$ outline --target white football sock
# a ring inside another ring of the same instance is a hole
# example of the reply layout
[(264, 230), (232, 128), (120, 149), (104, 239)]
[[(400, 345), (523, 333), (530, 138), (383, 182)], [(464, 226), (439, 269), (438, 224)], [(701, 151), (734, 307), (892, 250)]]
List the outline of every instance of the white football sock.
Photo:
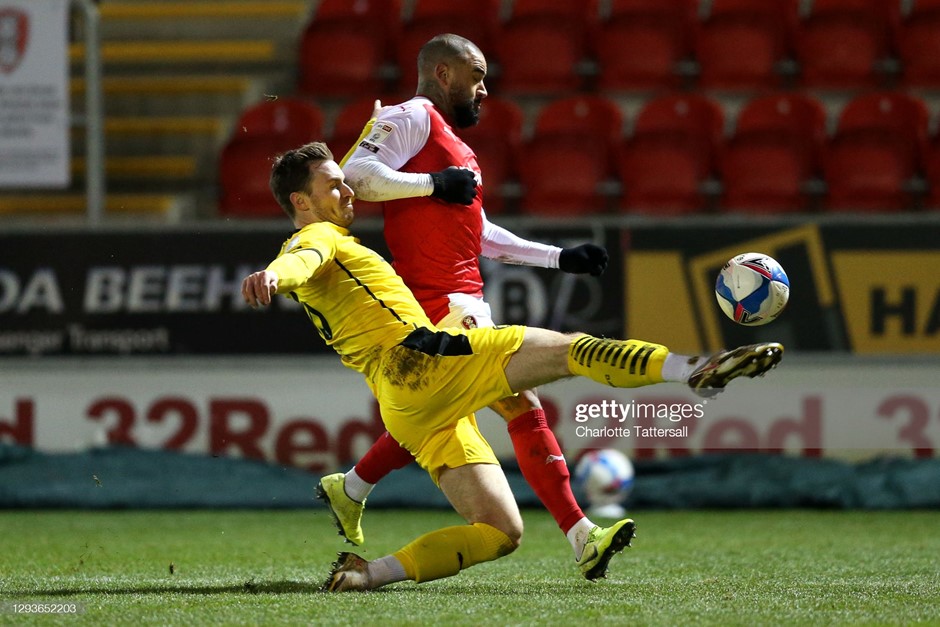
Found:
[(703, 363), (707, 360), (707, 357), (699, 357), (675, 354), (670, 352), (665, 358), (662, 369), (662, 376), (665, 381), (687, 383), (692, 373)]
[(344, 486), (344, 490), (347, 496), (358, 503), (362, 503), (371, 492), (375, 485), (364, 481), (356, 472), (354, 467), (345, 474)]
[(406, 580), (407, 576), (403, 567), (399, 560), (391, 555), (390, 555), (368, 562), (368, 571), (373, 587), (376, 588), (388, 584)]
[(570, 543), (574, 551), (576, 560), (580, 559), (585, 545), (587, 541), (590, 532), (596, 525), (586, 517), (583, 517), (573, 525), (566, 534), (566, 536)]

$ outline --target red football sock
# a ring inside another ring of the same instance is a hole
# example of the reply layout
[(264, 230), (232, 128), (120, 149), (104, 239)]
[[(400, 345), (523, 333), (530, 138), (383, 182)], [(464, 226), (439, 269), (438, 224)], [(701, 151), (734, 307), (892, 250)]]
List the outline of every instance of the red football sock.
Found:
[(575, 523), (585, 516), (574, 498), (570, 485), (570, 474), (555, 436), (547, 424), (544, 412), (541, 408), (531, 410), (515, 418), (508, 423), (508, 429), (522, 474), (541, 501), (553, 516), (563, 533), (567, 533)]
[(400, 469), (414, 461), (412, 454), (404, 448), (386, 431), (380, 436), (355, 466), (356, 474), (365, 481), (372, 484), (376, 484), (383, 478), (394, 470)]

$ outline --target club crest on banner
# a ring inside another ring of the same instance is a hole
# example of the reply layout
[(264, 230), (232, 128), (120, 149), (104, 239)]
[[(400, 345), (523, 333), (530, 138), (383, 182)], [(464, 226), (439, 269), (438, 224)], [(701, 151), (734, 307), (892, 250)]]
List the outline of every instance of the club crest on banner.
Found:
[(25, 12), (15, 9), (0, 9), (0, 72), (8, 75), (16, 69), (24, 57), (29, 37), (29, 17)]

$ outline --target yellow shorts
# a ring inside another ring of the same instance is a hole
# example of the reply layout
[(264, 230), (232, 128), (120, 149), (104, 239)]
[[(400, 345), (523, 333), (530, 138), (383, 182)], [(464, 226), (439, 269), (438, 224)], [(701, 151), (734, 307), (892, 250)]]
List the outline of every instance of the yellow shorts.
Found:
[(470, 464), (478, 463), (498, 465), (499, 463), (492, 449), (478, 429), (474, 414), (462, 417), (449, 427), (431, 432), (424, 440), (420, 450), (415, 456), (419, 464), (427, 470), (435, 484), (439, 483), (440, 472), (445, 468), (455, 468)]
[(473, 412), (512, 394), (504, 371), (509, 360), (522, 344), (526, 327), (503, 326), (443, 331), (420, 329), (402, 343), (385, 351), (373, 387), (387, 429), (400, 444), (410, 451), (436, 482), (442, 467), (456, 467), (472, 463), (497, 463), (494, 453), (477, 428)]

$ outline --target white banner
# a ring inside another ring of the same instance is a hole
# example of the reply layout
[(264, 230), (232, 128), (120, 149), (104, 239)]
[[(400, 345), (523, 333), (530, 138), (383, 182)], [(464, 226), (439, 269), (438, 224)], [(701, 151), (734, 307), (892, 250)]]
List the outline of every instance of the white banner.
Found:
[[(328, 357), (288, 359), (180, 359), (0, 360), (0, 442), (17, 443), (47, 451), (67, 451), (114, 443), (206, 454), (243, 456), (320, 471), (353, 463), (383, 430), (376, 405), (361, 377)], [(640, 458), (684, 455), (720, 450), (784, 451), (789, 453), (857, 459), (881, 453), (933, 456), (940, 445), (940, 364), (872, 362), (849, 358), (823, 362), (787, 357), (782, 366), (763, 379), (733, 382), (720, 398), (704, 403), (679, 384), (667, 384), (631, 390), (617, 390), (582, 379), (570, 379), (539, 390), (549, 417), (570, 461), (587, 448), (614, 447)], [(514, 452), (502, 420), (487, 409), (478, 415), (482, 430), (501, 459), (511, 459)]]
[(69, 0), (0, 0), (0, 187), (67, 187), (70, 182), (70, 122), (68, 46), (68, 26)]

